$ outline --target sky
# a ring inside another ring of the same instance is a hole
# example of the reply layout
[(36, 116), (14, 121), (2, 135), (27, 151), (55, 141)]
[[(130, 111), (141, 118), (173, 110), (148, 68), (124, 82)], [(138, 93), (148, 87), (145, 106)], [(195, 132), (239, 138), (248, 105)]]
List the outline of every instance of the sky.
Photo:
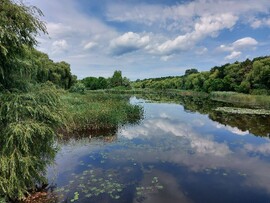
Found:
[(183, 75), (186, 69), (195, 68), (201, 71), (206, 71), (215, 66), (231, 63), (260, 56), (270, 55), (270, 0), (196, 0), (192, 1), (184, 0), (48, 0), (44, 1), (36, 0), (24, 0), (25, 5), (34, 5), (41, 9), (44, 15), (41, 19), (45, 21), (49, 35), (38, 35), (39, 44), (37, 48), (46, 53), (55, 61), (65, 61), (71, 64), (71, 71), (80, 79), (90, 76), (96, 76), (111, 77), (115, 70), (121, 70), (123, 75), (133, 80), (147, 78)]

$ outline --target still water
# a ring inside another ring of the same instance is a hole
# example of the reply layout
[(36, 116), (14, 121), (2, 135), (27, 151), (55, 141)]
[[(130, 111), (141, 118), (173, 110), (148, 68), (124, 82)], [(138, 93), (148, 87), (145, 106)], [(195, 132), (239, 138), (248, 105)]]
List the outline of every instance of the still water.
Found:
[(188, 101), (186, 105), (163, 102), (149, 102), (145, 100), (132, 97), (130, 102), (142, 105), (144, 109), (144, 118), (139, 124), (123, 126), (113, 135), (94, 138), (89, 136), (79, 139), (70, 139), (61, 143), (61, 148), (56, 158), (56, 164), (49, 169), (48, 177), (52, 186), (52, 192), (55, 202), (76, 202), (80, 203), (101, 202), (144, 202), (148, 203), (203, 202), (270, 202), (270, 160), (269, 117), (262, 117), (227, 115), (212, 112), (210, 107), (202, 104), (188, 107), (193, 101)]

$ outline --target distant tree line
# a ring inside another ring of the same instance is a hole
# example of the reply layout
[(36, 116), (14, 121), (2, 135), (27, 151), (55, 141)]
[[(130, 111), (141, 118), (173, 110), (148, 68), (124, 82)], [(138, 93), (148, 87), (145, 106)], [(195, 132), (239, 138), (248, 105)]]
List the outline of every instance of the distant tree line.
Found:
[(185, 75), (181, 76), (172, 77), (154, 78), (139, 80), (133, 83), (133, 87), (137, 88), (141, 88), (168, 89), (174, 89), (191, 90), (208, 92), (215, 91), (232, 91), (244, 93), (259, 94), (270, 94), (270, 56), (266, 56), (262, 57), (254, 58), (252, 61), (248, 59), (243, 62), (237, 62), (230, 64), (229, 63), (221, 66), (217, 66), (213, 67), (210, 71), (200, 72), (196, 69), (189, 69), (185, 71)]
[(87, 77), (81, 80), (81, 82), (87, 89), (92, 90), (104, 89), (113, 88), (122, 88), (127, 89), (131, 88), (130, 81), (128, 78), (124, 77), (122, 77), (122, 72), (118, 70), (115, 70), (113, 76), (108, 78), (100, 77)]

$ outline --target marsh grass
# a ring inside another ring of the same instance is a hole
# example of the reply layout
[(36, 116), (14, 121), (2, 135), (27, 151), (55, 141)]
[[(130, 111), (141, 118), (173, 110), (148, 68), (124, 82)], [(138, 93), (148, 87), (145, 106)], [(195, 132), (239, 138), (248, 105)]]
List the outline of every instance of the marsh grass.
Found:
[(158, 97), (161, 95), (163, 95), (163, 97), (176, 97), (180, 96), (187, 97), (191, 97), (208, 98), (210, 94), (203, 92), (187, 90), (171, 89), (167, 89), (161, 90), (145, 88), (146, 89), (137, 89), (123, 90), (119, 90), (113, 89), (103, 90), (103, 92), (106, 92), (112, 94), (120, 94), (125, 95), (123, 94), (132, 95), (140, 95), (147, 96), (151, 95), (153, 97)]
[(219, 107), (214, 110), (217, 111), (228, 113), (237, 114), (256, 115), (270, 115), (270, 110), (260, 109), (253, 109), (243, 108), (227, 107)]
[(257, 108), (263, 108), (270, 109), (270, 96), (262, 95), (249, 95), (240, 93), (232, 92), (212, 92), (211, 94), (210, 92), (210, 97), (212, 100), (224, 102), (228, 103), (237, 104), (244, 106), (252, 107)]
[(67, 116), (66, 124), (69, 132), (80, 131), (98, 131), (115, 130), (121, 125), (128, 123), (135, 123), (139, 121), (142, 117), (143, 113), (142, 107), (135, 105), (131, 105), (129, 102), (129, 97), (121, 95), (115, 94), (110, 94), (102, 92), (89, 92), (89, 91), (85, 94), (69, 93), (63, 94), (61, 99), (65, 105)]

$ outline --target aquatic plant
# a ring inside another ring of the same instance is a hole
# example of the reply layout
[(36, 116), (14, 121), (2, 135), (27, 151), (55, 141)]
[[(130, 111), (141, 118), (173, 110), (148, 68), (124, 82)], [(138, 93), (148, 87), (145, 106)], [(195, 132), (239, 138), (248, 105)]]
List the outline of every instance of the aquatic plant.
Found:
[(255, 107), (263, 107), (269, 109), (270, 109), (270, 96), (264, 95), (251, 95), (233, 92), (212, 92), (211, 94), (210, 92), (210, 97), (212, 100), (225, 102), (227, 103), (240, 104), (244, 106)]
[(63, 103), (65, 104), (65, 108), (67, 111), (67, 118), (66, 125), (68, 126), (70, 131), (92, 130), (96, 130), (117, 129), (117, 127), (126, 123), (136, 123), (141, 119), (143, 114), (143, 110), (141, 106), (129, 104), (128, 97), (123, 96), (119, 95), (115, 95), (104, 93), (92, 93), (88, 92), (82, 96), (81, 94), (69, 93), (64, 94), (61, 98)]
[(270, 110), (262, 109), (252, 109), (244, 108), (228, 107), (219, 107), (215, 109), (215, 111), (219, 111), (228, 113), (237, 114), (242, 114), (259, 115), (270, 115)]

